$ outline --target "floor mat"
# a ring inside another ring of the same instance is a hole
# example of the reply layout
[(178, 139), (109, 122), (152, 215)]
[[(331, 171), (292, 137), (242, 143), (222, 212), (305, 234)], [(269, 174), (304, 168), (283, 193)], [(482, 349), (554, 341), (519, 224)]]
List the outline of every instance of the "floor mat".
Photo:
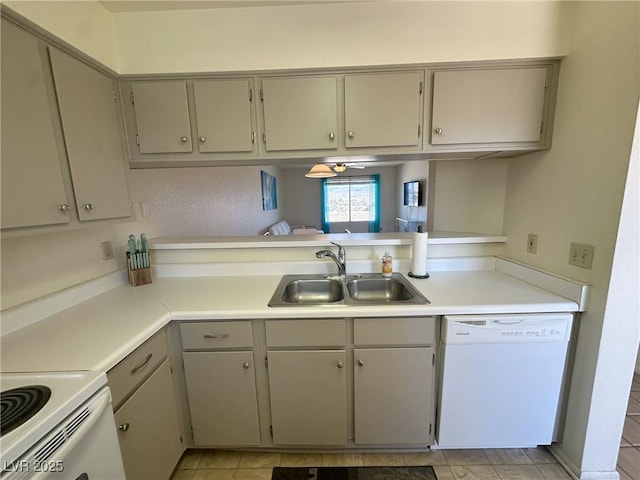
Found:
[(273, 467), (272, 480), (437, 480), (434, 470), (431, 466), (411, 466), (407, 467)]

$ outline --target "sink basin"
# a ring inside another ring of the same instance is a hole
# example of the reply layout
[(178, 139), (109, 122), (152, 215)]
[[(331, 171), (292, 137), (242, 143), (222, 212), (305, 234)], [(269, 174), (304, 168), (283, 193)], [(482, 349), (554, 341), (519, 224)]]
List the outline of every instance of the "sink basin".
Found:
[(285, 275), (278, 286), (268, 306), (299, 305), (315, 305), (332, 304), (343, 301), (345, 296), (344, 292), (343, 283), (340, 278), (331, 278), (319, 275)]
[(403, 304), (413, 305), (430, 303), (402, 274), (396, 272), (390, 277), (383, 277), (379, 274), (370, 274), (350, 275), (345, 278), (341, 277), (330, 277), (326, 275), (286, 275), (282, 277), (268, 305), (272, 307), (294, 306), (345, 305), (370, 305)]
[(346, 284), (348, 293), (351, 299), (360, 302), (376, 303), (397, 302), (406, 302), (414, 299), (414, 295), (408, 286), (397, 278), (383, 277), (368, 278), (368, 277), (349, 279)]
[(325, 303), (331, 303), (342, 300), (344, 297), (341, 281), (330, 279), (311, 279), (305, 280), (301, 279), (288, 282), (283, 292), (282, 299), (287, 302), (292, 303), (308, 303), (312, 304)]

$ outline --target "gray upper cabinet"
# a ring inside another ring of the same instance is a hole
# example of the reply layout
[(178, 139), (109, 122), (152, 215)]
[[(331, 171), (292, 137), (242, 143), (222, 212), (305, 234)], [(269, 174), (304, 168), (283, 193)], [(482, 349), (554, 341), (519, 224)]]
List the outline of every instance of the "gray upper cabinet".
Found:
[(2, 122), (1, 139), (1, 179), (2, 229), (9, 228), (64, 224), (70, 221), (69, 206), (62, 169), (64, 153), (57, 139), (57, 113), (51, 89), (45, 46), (29, 33), (3, 19), (1, 29), (1, 75), (1, 118)]
[(49, 51), (66, 148), (78, 213), (80, 221), (127, 217), (131, 215), (125, 166), (124, 151), (118, 113), (114, 80), (83, 62), (51, 46)]
[(540, 143), (545, 128), (543, 114), (545, 110), (545, 102), (551, 72), (547, 66), (525, 67), (497, 68), (435, 71), (433, 75), (433, 96), (431, 126), (431, 145), (438, 146), (461, 144), (514, 143)]
[(263, 142), (267, 152), (281, 151), (328, 150), (336, 150), (338, 145), (337, 135), (338, 129), (338, 85), (337, 76), (315, 76), (267, 78), (261, 79), (261, 97), (263, 105)]
[(420, 147), (422, 143), (422, 111), (423, 71), (346, 75), (344, 81), (344, 92), (345, 144), (346, 148), (369, 147)]
[(179, 153), (192, 152), (192, 141), (186, 85), (186, 81), (153, 81), (149, 82), (135, 82), (131, 84), (131, 100), (134, 106), (138, 145), (140, 153)]
[(228, 80), (211, 80), (193, 81), (199, 152), (207, 153), (222, 152), (245, 152), (250, 153), (254, 151), (255, 129), (252, 119), (251, 103), (253, 99), (252, 79), (232, 79)]

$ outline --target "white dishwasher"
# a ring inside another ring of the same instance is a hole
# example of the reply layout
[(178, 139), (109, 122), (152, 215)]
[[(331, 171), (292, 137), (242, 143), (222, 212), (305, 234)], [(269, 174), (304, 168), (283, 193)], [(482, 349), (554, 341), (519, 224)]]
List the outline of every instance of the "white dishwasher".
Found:
[(528, 447), (552, 444), (565, 368), (572, 321), (572, 314), (521, 314), (517, 315), (474, 315), (444, 316), (441, 330), (441, 370), (439, 380), (439, 399), (436, 437), (439, 448), (505, 448)]

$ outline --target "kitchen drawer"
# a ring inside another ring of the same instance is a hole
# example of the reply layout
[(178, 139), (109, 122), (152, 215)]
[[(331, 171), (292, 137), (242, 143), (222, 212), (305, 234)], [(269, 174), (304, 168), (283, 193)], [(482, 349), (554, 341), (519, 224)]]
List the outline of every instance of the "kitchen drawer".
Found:
[(112, 396), (114, 408), (117, 408), (120, 403), (156, 368), (167, 355), (167, 341), (165, 328), (154, 335), (114, 367), (107, 373), (108, 381)]
[(433, 345), (435, 338), (435, 317), (417, 317), (399, 318), (360, 318), (354, 319), (354, 345)]
[(345, 321), (342, 319), (323, 319), (321, 320), (270, 320), (266, 321), (266, 342), (268, 347), (342, 346), (345, 346)]
[(253, 344), (251, 321), (222, 321), (220, 322), (201, 322), (181, 323), (180, 328), (183, 348), (187, 350), (199, 349), (197, 350), (225, 348), (251, 348)]

